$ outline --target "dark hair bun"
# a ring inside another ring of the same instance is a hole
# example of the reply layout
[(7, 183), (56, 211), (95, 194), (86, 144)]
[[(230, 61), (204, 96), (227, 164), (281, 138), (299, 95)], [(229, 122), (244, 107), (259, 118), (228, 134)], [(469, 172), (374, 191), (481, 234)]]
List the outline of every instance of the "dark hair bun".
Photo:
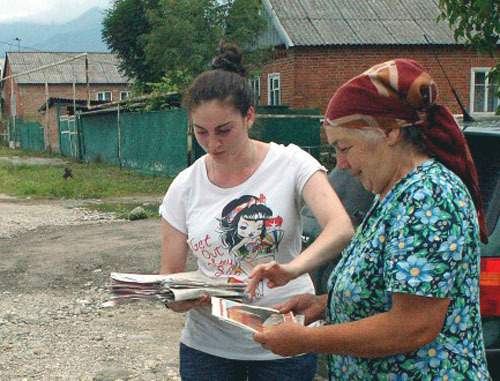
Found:
[(217, 70), (222, 70), (236, 73), (243, 77), (247, 76), (247, 71), (243, 64), (243, 58), (241, 50), (237, 46), (233, 44), (227, 44), (224, 42), (222, 42), (218, 50), (218, 55), (213, 59), (212, 64), (212, 69)]

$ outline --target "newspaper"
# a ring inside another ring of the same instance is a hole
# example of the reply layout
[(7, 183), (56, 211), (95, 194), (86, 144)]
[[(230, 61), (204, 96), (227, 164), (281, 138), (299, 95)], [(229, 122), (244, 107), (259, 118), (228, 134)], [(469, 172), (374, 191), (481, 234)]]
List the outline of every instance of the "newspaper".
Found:
[(255, 306), (239, 303), (234, 301), (212, 296), (211, 300), (212, 306), (212, 315), (222, 320), (253, 332), (261, 332), (267, 327), (287, 322), (298, 322), (303, 324), (303, 316), (297, 319), (291, 311), (283, 315), (277, 310), (271, 308)]
[(238, 300), (244, 300), (249, 296), (245, 293), (246, 283), (235, 283), (231, 282), (226, 279), (222, 280), (216, 280), (205, 276), (199, 271), (172, 274), (170, 275), (148, 274), (120, 273), (112, 272), (109, 286), (112, 302), (122, 302), (128, 300), (146, 300), (159, 301), (163, 303), (174, 301), (197, 299), (204, 295), (215, 296)]

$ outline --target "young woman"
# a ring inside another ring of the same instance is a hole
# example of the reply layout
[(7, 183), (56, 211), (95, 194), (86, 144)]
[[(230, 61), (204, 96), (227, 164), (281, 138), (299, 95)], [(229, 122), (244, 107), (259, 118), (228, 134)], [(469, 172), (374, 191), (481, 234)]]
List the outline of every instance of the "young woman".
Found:
[[(332, 253), (339, 253), (354, 233), (349, 218), (327, 180), (324, 169), (315, 159), (295, 145), (284, 146), (250, 139), (248, 133), (255, 119), (254, 96), (246, 78), (239, 51), (234, 47), (228, 47), (214, 62), (214, 69), (198, 76), (187, 91), (184, 98), (198, 143), (204, 148), (207, 154), (177, 176), (171, 185), (160, 208), (162, 219), (162, 247), (161, 274), (169, 274), (184, 271), (189, 250), (196, 256), (199, 269), (205, 275), (221, 279), (245, 281), (248, 274), (256, 264), (271, 261), (285, 265), (298, 257), (301, 268), (311, 268), (328, 260)], [(183, 380), (312, 380), (316, 371), (316, 355), (306, 355), (284, 358), (264, 349), (252, 339), (252, 335), (243, 330), (212, 317), (208, 296), (192, 301), (171, 303), (168, 307), (177, 312), (190, 311), (181, 337), (180, 352), (180, 372)], [(299, 293), (315, 291), (309, 275), (301, 275), (281, 289), (259, 288), (260, 296), (254, 303), (263, 306), (270, 306), (282, 302)], [(310, 207), (324, 229), (317, 241), (301, 254), (301, 220), (299, 211), (304, 202)], [(298, 276), (290, 269), (292, 276)]]

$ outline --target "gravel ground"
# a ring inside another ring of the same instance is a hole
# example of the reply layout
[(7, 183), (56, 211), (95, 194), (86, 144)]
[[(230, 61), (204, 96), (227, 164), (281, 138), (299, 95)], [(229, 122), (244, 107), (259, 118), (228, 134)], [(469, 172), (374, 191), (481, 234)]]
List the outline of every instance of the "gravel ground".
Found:
[(63, 226), (114, 221), (113, 213), (101, 213), (84, 208), (74, 201), (54, 201), (46, 200), (42, 202), (26, 200), (20, 201), (2, 194), (0, 194), (1, 209), (0, 220), (0, 239), (11, 238), (44, 226)]
[[(179, 338), (186, 316), (166, 310), (162, 305), (140, 302), (123, 305), (117, 308), (106, 308), (102, 304), (108, 300), (107, 282), (111, 271), (153, 273), (159, 271), (160, 225), (157, 219), (134, 221), (115, 220), (111, 214), (87, 211), (76, 201), (50, 201), (20, 200), (0, 194), (0, 381), (109, 380), (180, 380), (178, 350)], [(195, 265), (190, 257), (187, 269), (194, 269)], [(149, 200), (127, 199), (132, 202)]]
[(186, 315), (170, 312), (161, 305), (142, 302), (128, 304), (115, 308), (102, 307), (109, 297), (106, 286), (111, 271), (154, 272), (158, 270), (160, 237), (159, 220), (123, 221), (115, 220), (110, 214), (91, 212), (70, 201), (48, 201), (18, 200), (0, 194), (0, 381), (28, 380), (178, 380), (178, 341)]

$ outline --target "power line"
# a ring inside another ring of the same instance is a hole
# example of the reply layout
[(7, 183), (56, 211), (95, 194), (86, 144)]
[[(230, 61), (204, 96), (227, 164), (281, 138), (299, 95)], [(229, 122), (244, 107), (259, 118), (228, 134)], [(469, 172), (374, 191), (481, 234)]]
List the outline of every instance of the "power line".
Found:
[[(18, 44), (18, 48), (26, 49), (28, 50), (41, 51), (38, 49), (34, 48), (25, 46)], [(14, 43), (14, 42), (11, 43), (3, 41), (0, 41), (0, 44), (9, 45), (11, 48)]]

